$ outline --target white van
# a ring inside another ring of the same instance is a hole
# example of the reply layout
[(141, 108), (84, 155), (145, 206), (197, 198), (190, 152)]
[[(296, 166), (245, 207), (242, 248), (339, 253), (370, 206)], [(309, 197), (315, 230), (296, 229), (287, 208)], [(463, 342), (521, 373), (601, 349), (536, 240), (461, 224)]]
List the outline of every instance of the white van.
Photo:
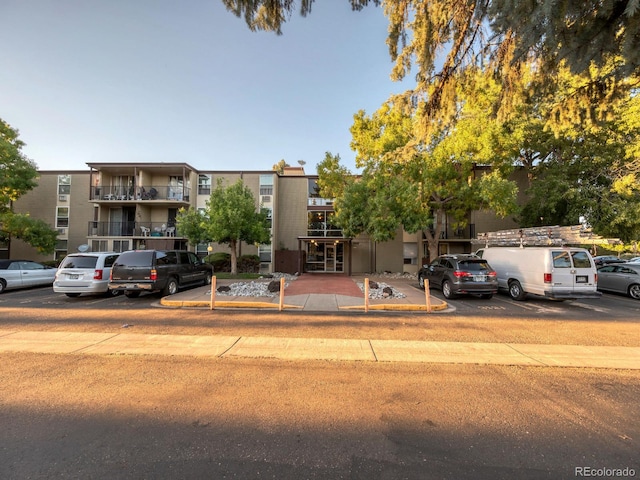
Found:
[(475, 254), (485, 259), (497, 273), (498, 287), (508, 291), (510, 296), (515, 300), (524, 300), (528, 293), (555, 299), (600, 298), (601, 293), (597, 291), (597, 271), (592, 258), (588, 251), (582, 248), (562, 247), (490, 247), (479, 249)]

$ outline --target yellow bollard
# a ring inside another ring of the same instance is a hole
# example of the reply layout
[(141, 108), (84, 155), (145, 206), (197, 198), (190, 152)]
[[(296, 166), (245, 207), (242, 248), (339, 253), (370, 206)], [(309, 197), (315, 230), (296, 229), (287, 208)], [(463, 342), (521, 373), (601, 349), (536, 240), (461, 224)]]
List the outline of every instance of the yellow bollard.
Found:
[(285, 279), (284, 277), (280, 279), (279, 302), (279, 311), (282, 311), (284, 307), (284, 295), (285, 283)]
[(369, 279), (365, 277), (364, 284), (364, 288), (365, 308), (365, 312), (368, 312), (369, 306)]
[(216, 276), (212, 276), (211, 285), (211, 291), (210, 306), (210, 310), (214, 310), (215, 302), (216, 282)]
[(427, 313), (431, 313), (431, 303), (430, 296), (429, 283), (428, 279), (425, 279), (424, 282), (425, 295), (426, 301)]

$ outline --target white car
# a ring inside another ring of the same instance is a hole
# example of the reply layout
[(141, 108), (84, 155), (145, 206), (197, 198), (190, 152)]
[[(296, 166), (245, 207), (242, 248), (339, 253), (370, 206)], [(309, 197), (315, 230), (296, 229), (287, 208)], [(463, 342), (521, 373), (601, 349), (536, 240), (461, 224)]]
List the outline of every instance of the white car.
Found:
[(8, 260), (4, 259), (0, 261), (0, 294), (6, 290), (48, 285), (52, 285), (57, 270), (53, 267), (47, 266), (37, 262), (25, 260)]
[(635, 257), (630, 259), (629, 258), (628, 263), (640, 263), (640, 257)]
[(85, 252), (83, 253), (75, 253), (67, 255), (60, 264), (53, 285), (54, 292), (59, 293), (64, 293), (70, 297), (77, 297), (83, 293), (90, 294), (97, 294), (116, 295), (119, 293), (108, 289), (110, 273), (112, 265), (118, 257), (120, 253), (112, 252)]

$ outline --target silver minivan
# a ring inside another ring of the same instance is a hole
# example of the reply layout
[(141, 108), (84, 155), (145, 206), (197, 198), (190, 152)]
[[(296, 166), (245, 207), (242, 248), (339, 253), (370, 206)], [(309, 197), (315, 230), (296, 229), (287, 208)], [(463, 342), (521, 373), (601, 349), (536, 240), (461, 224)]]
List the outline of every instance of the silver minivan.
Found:
[(63, 293), (70, 297), (77, 297), (83, 293), (92, 294), (119, 295), (117, 291), (109, 290), (108, 285), (112, 265), (118, 257), (120, 253), (112, 252), (85, 252), (83, 253), (75, 253), (67, 255), (59, 265), (53, 285), (54, 292)]

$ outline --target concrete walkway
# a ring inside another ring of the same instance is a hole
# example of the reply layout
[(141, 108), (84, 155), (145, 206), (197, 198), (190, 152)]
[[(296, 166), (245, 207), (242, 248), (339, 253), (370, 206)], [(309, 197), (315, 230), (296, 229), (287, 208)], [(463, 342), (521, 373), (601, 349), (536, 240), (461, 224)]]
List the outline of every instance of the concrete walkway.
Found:
[(0, 330), (0, 353), (11, 352), (87, 355), (95, 354), (104, 355), (158, 355), (231, 358), (264, 358), (294, 361), (299, 360), (313, 360), (431, 363), (574, 367), (640, 370), (640, 347), (621, 347), (525, 344), (447, 342), (348, 339), (218, 336), (160, 335), (120, 333), (94, 333), (47, 331), (16, 331)]

